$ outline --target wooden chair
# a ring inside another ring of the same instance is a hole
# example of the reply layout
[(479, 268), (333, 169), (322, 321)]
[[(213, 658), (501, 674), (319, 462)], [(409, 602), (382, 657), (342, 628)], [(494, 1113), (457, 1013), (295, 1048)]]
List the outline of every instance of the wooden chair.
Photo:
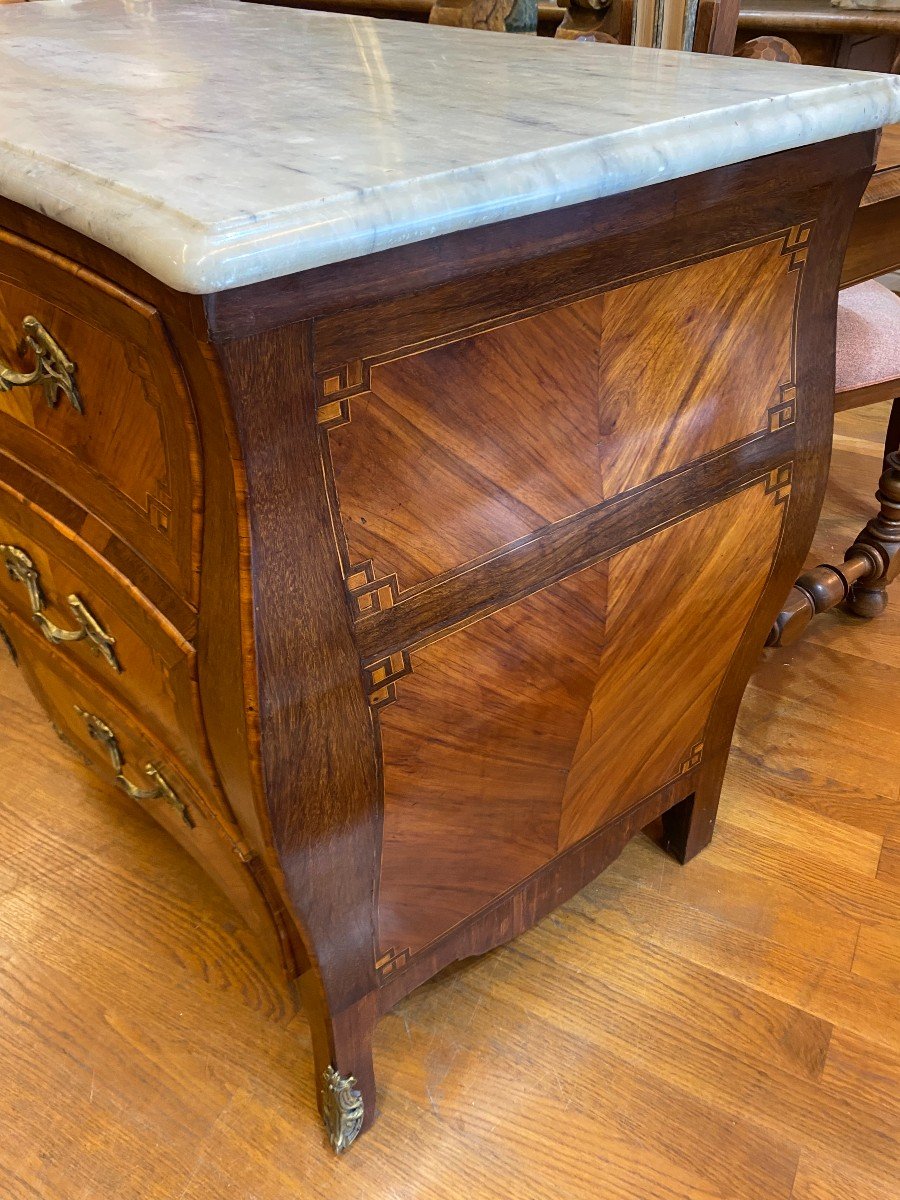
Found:
[(787, 646), (799, 637), (814, 616), (844, 603), (858, 616), (870, 618), (883, 612), (887, 602), (887, 587), (900, 571), (900, 298), (878, 282), (871, 281), (847, 289), (840, 295), (838, 316), (835, 412), (839, 412), (887, 400), (893, 401), (885, 442), (884, 468), (876, 495), (881, 510), (860, 533), (839, 566), (825, 563), (800, 575), (772, 629), (767, 644), (771, 646)]

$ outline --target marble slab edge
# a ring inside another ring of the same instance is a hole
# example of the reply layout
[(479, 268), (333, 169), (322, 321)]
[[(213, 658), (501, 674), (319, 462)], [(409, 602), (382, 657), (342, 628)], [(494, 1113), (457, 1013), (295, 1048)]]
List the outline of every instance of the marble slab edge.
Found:
[(612, 195), (766, 155), (900, 122), (900, 77), (863, 75), (858, 81), (752, 101), (521, 154), (295, 206), (286, 218), (242, 219), (205, 226), (177, 210), (65, 163), (30, 155), (0, 143), (0, 190), (6, 197), (78, 231), (128, 259), (176, 291), (197, 294), (211, 293), (272, 279), (449, 233)]

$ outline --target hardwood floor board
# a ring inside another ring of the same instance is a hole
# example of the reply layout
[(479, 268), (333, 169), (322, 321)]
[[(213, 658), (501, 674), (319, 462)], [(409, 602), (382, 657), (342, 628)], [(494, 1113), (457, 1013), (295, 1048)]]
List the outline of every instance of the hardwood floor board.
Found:
[[(287, 988), (258, 954), (251, 934), (196, 866), (142, 813), (76, 760), (49, 730), (12, 666), (0, 655), (0, 1028), (0, 1198), (7, 1200), (325, 1200), (352, 1193), (374, 1200), (549, 1200), (900, 1200), (897, 1114), (900, 1091), (900, 1006), (895, 968), (900, 866), (900, 753), (889, 698), (900, 650), (900, 593), (883, 618), (868, 624), (834, 613), (814, 623), (785, 668), (774, 653), (748, 691), (725, 784), (718, 833), (709, 849), (684, 868), (638, 837), (605, 874), (530, 933), (483, 958), (456, 965), (403, 1001), (375, 1030), (380, 1118), (342, 1159), (330, 1155), (315, 1111), (309, 1031)], [(840, 416), (830, 493), (816, 544), (844, 548), (871, 513), (885, 412), (864, 410)]]
[[(131, 1039), (116, 1029), (116, 1013), (95, 1002), (88, 991), (32, 959), (26, 965), (19, 958), (13, 978), (5, 971), (0, 974), (0, 1049), (6, 1069), (15, 1078), (15, 1097), (5, 1094), (1, 1102), (5, 1166), (23, 1185), (9, 1194), (16, 1200), (31, 1187), (40, 1195), (79, 1196), (75, 1181), (83, 1180), (88, 1196), (108, 1186), (106, 1194), (138, 1199), (142, 1194), (140, 1176), (168, 1177), (173, 1185), (185, 1141), (208, 1127), (216, 1106), (209, 1104), (209, 1088), (195, 1078), (190, 1088), (172, 1089), (168, 1077), (168, 1063), (143, 1059)], [(147, 1129), (153, 1129), (153, 1155), (147, 1154)], [(101, 1167), (93, 1180), (95, 1154)], [(47, 1103), (52, 1103), (52, 1121), (48, 1120)]]
[(881, 733), (852, 718), (852, 692), (839, 711), (834, 711), (830, 722), (823, 723), (821, 711), (811, 711), (803, 702), (773, 698), (763, 690), (751, 686), (745, 697), (739, 720), (738, 732), (729, 760), (729, 778), (738, 786), (751, 792), (758, 790), (810, 811), (879, 835), (900, 832), (900, 758)]
[[(90, 962), (102, 952), (109, 971), (128, 966), (133, 958), (136, 938), (145, 956), (155, 955), (160, 971), (186, 970), (218, 993), (235, 989), (244, 1003), (271, 1019), (290, 1021), (296, 1007), (279, 972), (260, 955), (256, 938), (210, 881), (185, 878), (184, 865), (172, 856), (170, 839), (143, 814), (117, 810), (116, 800), (103, 797), (123, 836), (117, 852), (103, 859), (66, 846), (63, 839), (47, 836), (47, 857), (21, 852), (0, 871), (0, 936), (26, 938), (29, 951), (47, 944)], [(130, 842), (129, 833), (142, 844), (131, 865), (122, 861), (118, 852)], [(166, 907), (159, 906), (160, 892), (169, 896)]]
[[(525, 1111), (540, 1107), (546, 1118), (529, 1136), (544, 1143), (543, 1154), (561, 1153), (568, 1181), (570, 1169), (581, 1184), (584, 1165), (572, 1144), (581, 1135), (605, 1157), (609, 1137), (613, 1148), (628, 1140), (641, 1147), (639, 1176), (628, 1170), (609, 1195), (662, 1195), (713, 1196), (727, 1196), (738, 1177), (741, 1198), (789, 1196), (798, 1150), (778, 1134), (773, 1135), (748, 1122), (737, 1124), (716, 1106), (681, 1089), (660, 1070), (623, 1059), (601, 1021), (592, 1020), (588, 1036), (551, 1018), (529, 989), (520, 992), (524, 977), (541, 961), (549, 972), (559, 972), (560, 964), (543, 960), (545, 939), (535, 939), (528, 956), (510, 947), (496, 954), (490, 967), (474, 966), (481, 1003), (453, 1003), (441, 981), (429, 996), (411, 996), (399, 1014), (409, 1035), (409, 1058), (428, 1062), (427, 1106), (442, 1118), (469, 1123), (482, 1119), (465, 1111), (474, 1086), (488, 1089), (496, 1119), (496, 1094)], [(698, 1129), (728, 1150), (722, 1158), (697, 1156), (693, 1140)], [(473, 1012), (478, 1012), (487, 1038), (479, 1053), (465, 1046)], [(606, 1197), (610, 1180), (597, 1162), (586, 1181)], [(571, 1001), (580, 1006), (585, 989), (594, 990), (594, 980), (579, 976)], [(436, 1043), (432, 1033), (436, 1020), (449, 1027), (446, 1037)], [(552, 1149), (561, 1129), (570, 1131), (557, 1152)], [(483, 1079), (485, 1061), (491, 1063), (490, 1080)], [(661, 1187), (665, 1171), (671, 1172), (673, 1182)], [(466, 967), (465, 992), (473, 990)], [(586, 1188), (575, 1194), (599, 1194)]]
[(870, 878), (877, 877), (885, 840), (880, 835), (801, 809), (794, 805), (757, 791), (752, 794), (735, 787), (727, 786), (725, 812), (728, 825), (733, 829), (764, 836), (824, 864)]
[(775, 880), (714, 857), (712, 846), (693, 862), (691, 872), (682, 872), (680, 866), (648, 842), (637, 841), (608, 871), (638, 885), (653, 889), (661, 898), (678, 902), (712, 917), (748, 934), (838, 968), (850, 969), (859, 931), (859, 921), (835, 913), (827, 903), (818, 902), (815, 897), (799, 897), (789, 881)]
[[(537, 956), (529, 959), (529, 970), (517, 976), (515, 988), (505, 989), (494, 980), (492, 993), (511, 1005), (520, 1005), (554, 1025), (571, 1028), (597, 1025), (601, 1053), (608, 1044), (630, 1065), (649, 1070), (745, 1125), (759, 1125), (773, 1136), (803, 1146), (816, 1147), (848, 1159), (873, 1162), (880, 1170), (889, 1171), (896, 1160), (896, 1144), (882, 1108), (873, 1100), (849, 1106), (820, 1085), (819, 1075), (828, 1045), (810, 1037), (809, 1021), (798, 1009), (792, 1026), (787, 1013), (770, 1027), (770, 1056), (748, 1064), (740, 1052), (730, 1054), (728, 1042), (749, 1023), (772, 1021), (772, 1001), (763, 994), (735, 987), (721, 1006), (715, 1026), (697, 1016), (696, 1025), (677, 1002), (678, 980), (662, 1003), (658, 995), (635, 997), (622, 985), (621, 958), (610, 959), (608, 942), (602, 941), (604, 978), (581, 974), (565, 983), (573, 1005), (559, 1008), (552, 986), (558, 967)], [(809, 1075), (783, 1066), (785, 1058), (797, 1064), (810, 1054)], [(641, 965), (649, 973), (646, 958)], [(741, 1003), (733, 1000), (743, 992)]]
[(837, 1162), (817, 1152), (813, 1153), (804, 1151), (801, 1155), (791, 1200), (887, 1200), (896, 1200), (898, 1193), (895, 1180), (886, 1179), (883, 1175), (873, 1174), (865, 1163)]
[(851, 1104), (872, 1104), (883, 1110), (886, 1127), (892, 1132), (895, 1152), (894, 1164), (897, 1168), (896, 1178), (900, 1181), (900, 1089), (896, 1086), (900, 1075), (900, 1050), (893, 1050), (842, 1030), (836, 1030), (830, 1046), (822, 1082), (832, 1094), (843, 1097)]
[(796, 892), (799, 903), (808, 902), (826, 907), (836, 916), (853, 923), (877, 923), (883, 920), (900, 920), (900, 889), (893, 884), (847, 872), (836, 872), (813, 856), (806, 857), (790, 846), (786, 847), (767, 837), (753, 834), (744, 829), (735, 829), (724, 819), (708, 855), (714, 863), (746, 871)]
[(900, 920), (862, 927), (852, 969), (855, 974), (884, 984), (897, 992), (900, 1005)]
[[(897, 664), (889, 662), (874, 663), (844, 651), (802, 639), (777, 653), (768, 652), (753, 678), (751, 688), (769, 692), (774, 698), (799, 701), (812, 713), (821, 713), (824, 721), (834, 721), (841, 697), (849, 692), (853, 697), (852, 720), (891, 735), (896, 730), (896, 712), (884, 702), (896, 678)], [(857, 631), (865, 638), (868, 626)]]
[[(810, 627), (808, 636), (811, 643), (821, 646), (839, 648), (843, 653), (874, 663), (895, 662), (900, 661), (900, 625), (888, 619), (868, 621), (841, 610), (834, 610), (825, 614)], [(888, 605), (897, 603), (896, 593)]]
[[(561, 1079), (551, 1090), (534, 1087), (527, 1069), (499, 1066), (495, 1078), (485, 1081), (482, 1058), (461, 1054), (453, 1070), (460, 1087), (424, 1108), (393, 1088), (377, 1126), (359, 1154), (317, 1163), (323, 1152), (316, 1138), (299, 1138), (293, 1113), (270, 1113), (247, 1094), (238, 1095), (208, 1137), (181, 1200), (265, 1195), (273, 1200), (320, 1200), (348, 1194), (452, 1200), (462, 1196), (505, 1195), (541, 1200), (556, 1193), (545, 1175), (548, 1158), (554, 1157), (553, 1179), (565, 1182), (565, 1194), (576, 1200), (632, 1200), (637, 1194), (650, 1200), (720, 1200), (727, 1193), (704, 1179), (703, 1170), (681, 1164), (691, 1156), (685, 1147), (676, 1160), (652, 1142), (637, 1146), (634, 1130), (624, 1136), (607, 1115), (614, 1115), (603, 1100), (583, 1106), (580, 1080)], [(773, 1166), (756, 1167), (754, 1175), (765, 1175), (767, 1191), (751, 1183), (740, 1197), (774, 1200), (791, 1194), (782, 1187), (770, 1190), (782, 1162), (780, 1155)], [(521, 1125), (522, 1104), (545, 1109), (547, 1120), (531, 1130)], [(754, 1146), (754, 1155), (762, 1165), (772, 1147), (763, 1141)], [(591, 1146), (591, 1154), (578, 1154), (576, 1138)], [(794, 1172), (793, 1156), (784, 1163), (782, 1178)], [(662, 1112), (655, 1123), (664, 1128)]]
[(883, 880), (900, 886), (900, 835), (885, 838), (878, 866), (877, 877)]
[(676, 893), (665, 895), (617, 870), (618, 863), (570, 903), (574, 906), (589, 905), (593, 919), (617, 933), (663, 946), (718, 975), (723, 976), (801, 1008), (824, 1020), (900, 1050), (900, 1010), (895, 991), (809, 956), (733, 926), (725, 919), (684, 902)]
[[(673, 1049), (679, 1041), (692, 1047), (695, 1066), (711, 1080), (722, 1080), (720, 1056), (728, 1057), (727, 1074), (743, 1069), (753, 1072), (760, 1061), (759, 1045), (768, 1045), (767, 1069), (804, 1080), (817, 1080), (823, 1068), (831, 1034), (831, 1024), (739, 982), (717, 980), (714, 990), (712, 973), (663, 946), (644, 942), (635, 947), (629, 939), (607, 932), (591, 911), (581, 910), (581, 928), (574, 922), (575, 913), (567, 913), (566, 927), (570, 935), (563, 946), (540, 946), (535, 955), (538, 959), (556, 952), (551, 969), (562, 975), (578, 970), (577, 990), (589, 986), (593, 996), (588, 1003), (618, 1010), (603, 1020), (603, 1037), (621, 1024), (623, 1032), (631, 1028), (637, 1041), (665, 1036)], [(577, 957), (585, 942), (601, 953), (588, 967), (579, 969)], [(727, 1010), (736, 1020), (727, 1028), (721, 1019)], [(544, 942), (556, 941), (556, 931), (548, 928)], [(543, 966), (536, 971), (534, 989), (545, 972)]]
[[(228, 912), (223, 919), (174, 905), (166, 910), (164, 923), (156, 906), (110, 909), (91, 913), (54, 888), (59, 877), (37, 887), (19, 888), (12, 896), (0, 897), (0, 936), (28, 951), (49, 956), (58, 965), (64, 965), (76, 976), (87, 967), (110, 975), (129, 968), (137, 938), (146, 961), (152, 960), (158, 975), (184, 972), (218, 996), (233, 992), (241, 1004), (268, 1020), (286, 1024), (294, 1017), (295, 1005), (285, 984), (259, 958), (252, 933)], [(132, 904), (133, 889), (122, 888), (121, 900)], [(83, 932), (86, 926), (91, 930), (87, 939)]]

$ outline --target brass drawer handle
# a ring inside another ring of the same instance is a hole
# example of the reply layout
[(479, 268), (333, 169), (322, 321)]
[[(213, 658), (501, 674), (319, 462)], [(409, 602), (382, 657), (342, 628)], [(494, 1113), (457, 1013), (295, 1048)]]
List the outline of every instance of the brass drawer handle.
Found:
[(11, 579), (24, 585), (28, 594), (33, 619), (50, 642), (54, 644), (87, 640), (95, 652), (99, 654), (115, 672), (120, 673), (121, 668), (115, 653), (115, 639), (107, 633), (77, 594), (70, 594), (66, 599), (80, 627), (75, 630), (66, 630), (56, 625), (44, 612), (45, 605), (39, 574), (28, 554), (18, 547), (0, 543), (0, 556)]
[(85, 721), (90, 736), (104, 747), (109, 755), (115, 774), (115, 782), (132, 800), (143, 801), (162, 799), (176, 811), (189, 828), (194, 828), (194, 821), (188, 808), (173, 790), (155, 765), (151, 763), (145, 764), (144, 771), (154, 785), (151, 789), (142, 789), (128, 780), (124, 773), (125, 763), (117, 738), (108, 725), (95, 715), (75, 704), (75, 710)]
[(57, 408), (60, 391), (64, 394), (75, 411), (83, 414), (83, 407), (77, 385), (73, 377), (76, 367), (46, 329), (32, 316), (26, 316), (23, 321), (26, 342), (35, 355), (36, 363), (34, 370), (29, 373), (17, 372), (0, 361), (0, 393), (10, 391), (15, 387), (27, 387), (40, 384), (49, 408)]

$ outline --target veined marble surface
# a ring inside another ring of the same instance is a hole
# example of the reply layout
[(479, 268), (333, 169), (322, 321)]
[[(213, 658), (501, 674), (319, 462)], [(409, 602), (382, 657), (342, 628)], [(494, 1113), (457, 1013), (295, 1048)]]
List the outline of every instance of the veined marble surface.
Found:
[(900, 120), (900, 77), (497, 34), (260, 6), (229, 0), (45, 0), (0, 7), (0, 194), (47, 215), (117, 251), (171, 286), (186, 292), (218, 291), (471, 227), (615, 193)]

